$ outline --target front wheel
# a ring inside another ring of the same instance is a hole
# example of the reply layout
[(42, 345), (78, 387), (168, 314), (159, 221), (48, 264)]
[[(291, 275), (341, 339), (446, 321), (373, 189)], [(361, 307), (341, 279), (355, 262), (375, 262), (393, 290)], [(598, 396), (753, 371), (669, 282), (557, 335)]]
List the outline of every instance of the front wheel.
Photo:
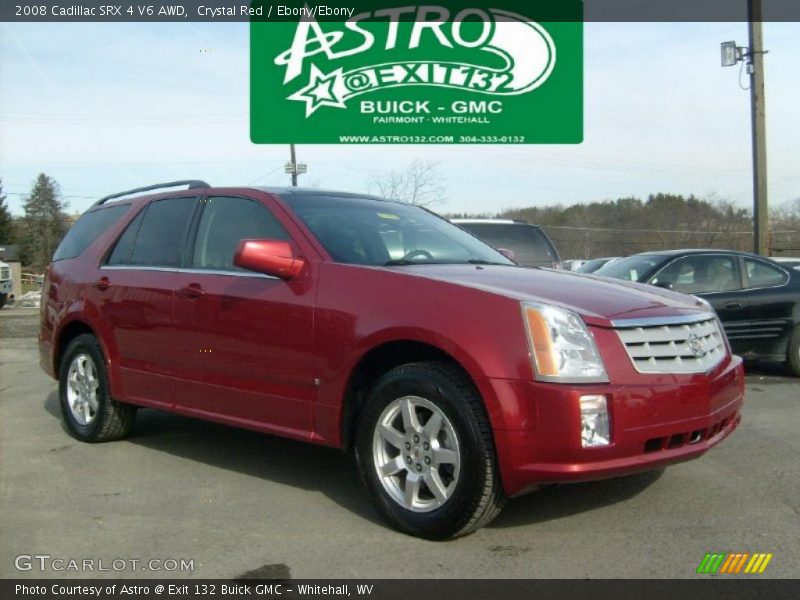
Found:
[(68, 430), (73, 437), (86, 442), (104, 442), (122, 438), (128, 435), (132, 429), (135, 421), (136, 407), (113, 400), (110, 394), (102, 349), (94, 336), (84, 333), (72, 340), (65, 350), (59, 371), (59, 390), (62, 413)]
[(499, 477), (492, 434), (480, 397), (470, 381), (458, 370), (446, 364), (429, 362), (404, 365), (389, 371), (375, 383), (361, 415), (356, 442), (356, 454), (362, 479), (379, 509), (394, 526), (404, 532), (424, 538), (440, 540), (466, 535), (490, 522), (500, 511), (505, 500)]

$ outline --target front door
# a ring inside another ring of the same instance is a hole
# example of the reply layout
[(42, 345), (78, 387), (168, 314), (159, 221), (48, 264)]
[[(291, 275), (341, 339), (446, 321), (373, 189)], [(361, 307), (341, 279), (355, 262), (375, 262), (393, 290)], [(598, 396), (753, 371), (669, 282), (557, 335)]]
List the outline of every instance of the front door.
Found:
[(737, 255), (710, 253), (697, 253), (670, 262), (647, 282), (659, 286), (669, 284), (674, 291), (697, 295), (705, 299), (712, 305), (720, 320), (735, 352), (737, 352), (738, 340), (747, 335), (750, 325), (749, 321), (748, 300), (741, 291), (743, 286)]
[(255, 427), (297, 437), (308, 437), (312, 430), (312, 408), (317, 389), (313, 379), (313, 295), (310, 275), (290, 282), (240, 269), (232, 265), (235, 251), (241, 239), (276, 239), (294, 242), (271, 211), (259, 199), (240, 197), (208, 197), (203, 200), (202, 211), (187, 260), (175, 283), (175, 349), (178, 368), (176, 375), (176, 407), (179, 412), (210, 418), (216, 417), (239, 425)]

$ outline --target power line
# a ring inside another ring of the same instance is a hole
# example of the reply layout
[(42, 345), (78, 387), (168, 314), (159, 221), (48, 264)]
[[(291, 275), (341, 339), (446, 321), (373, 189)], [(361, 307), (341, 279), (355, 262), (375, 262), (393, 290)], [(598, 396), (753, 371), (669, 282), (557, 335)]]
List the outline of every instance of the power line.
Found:
[[(752, 231), (705, 231), (683, 230), (640, 229), (633, 229), (629, 228), (625, 229), (585, 227), (569, 226), (557, 226), (538, 223), (539, 226), (544, 228), (570, 230), (591, 231), (613, 232), (634, 233), (669, 233), (686, 234), (705, 235), (709, 234), (728, 235), (752, 235)], [(775, 233), (794, 233), (790, 231), (786, 232), (772, 232)]]

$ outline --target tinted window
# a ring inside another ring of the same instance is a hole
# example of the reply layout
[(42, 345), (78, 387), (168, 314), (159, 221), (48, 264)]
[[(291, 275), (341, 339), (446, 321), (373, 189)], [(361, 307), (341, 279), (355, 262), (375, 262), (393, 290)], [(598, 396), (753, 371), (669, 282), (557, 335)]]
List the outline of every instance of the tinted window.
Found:
[(57, 249), (53, 257), (53, 261), (77, 257), (80, 254), (103, 233), (120, 219), (130, 207), (130, 205), (117, 205), (88, 212), (81, 216), (68, 232)]
[(537, 227), (521, 224), (479, 223), (460, 223), (459, 225), (494, 247), (512, 250), (518, 263), (525, 266), (550, 265), (559, 260), (556, 252), (542, 231)]
[(423, 209), (402, 203), (364, 198), (347, 198), (312, 195), (306, 196), (288, 194), (282, 197), (317, 238), (336, 262), (376, 265), (425, 264), (461, 264), (480, 262), (508, 265), (514, 264), (490, 247), (449, 222)]
[(607, 264), (595, 271), (596, 275), (632, 281), (639, 281), (654, 268), (665, 261), (667, 257), (663, 255), (635, 255), (629, 257), (616, 260)]
[(748, 281), (749, 283), (748, 287), (754, 288), (763, 287), (771, 287), (783, 284), (786, 280), (788, 276), (782, 271), (768, 264), (750, 259), (745, 259), (745, 263)]
[(118, 240), (106, 264), (112, 265), (129, 264), (134, 242), (138, 233), (145, 211), (141, 211), (126, 228)]
[(178, 266), (180, 262), (182, 243), (196, 203), (197, 198), (176, 198), (153, 202), (147, 208), (133, 246), (130, 263), (134, 265), (159, 266)]
[(732, 291), (740, 288), (737, 266), (737, 261), (735, 257), (719, 255), (693, 255), (675, 261), (669, 264), (647, 283), (653, 284), (664, 283), (671, 283), (674, 290), (686, 293), (694, 293)]
[(213, 197), (207, 199), (199, 225), (194, 248), (192, 266), (198, 268), (233, 270), (241, 270), (233, 266), (233, 258), (240, 241), (244, 239), (268, 239), (289, 240), (289, 236), (277, 220), (265, 207), (254, 201), (242, 198), (230, 197)]

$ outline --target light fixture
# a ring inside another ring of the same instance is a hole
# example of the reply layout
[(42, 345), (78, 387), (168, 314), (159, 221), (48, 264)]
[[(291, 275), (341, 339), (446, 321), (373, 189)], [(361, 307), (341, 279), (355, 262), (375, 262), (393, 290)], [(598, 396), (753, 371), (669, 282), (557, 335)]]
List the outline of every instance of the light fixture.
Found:
[(738, 48), (735, 41), (730, 41), (721, 43), (721, 63), (723, 67), (735, 66), (742, 56), (741, 49)]
[(584, 448), (606, 446), (610, 444), (610, 421), (609, 417), (606, 397), (602, 395), (584, 395), (579, 398), (581, 417), (581, 443)]

